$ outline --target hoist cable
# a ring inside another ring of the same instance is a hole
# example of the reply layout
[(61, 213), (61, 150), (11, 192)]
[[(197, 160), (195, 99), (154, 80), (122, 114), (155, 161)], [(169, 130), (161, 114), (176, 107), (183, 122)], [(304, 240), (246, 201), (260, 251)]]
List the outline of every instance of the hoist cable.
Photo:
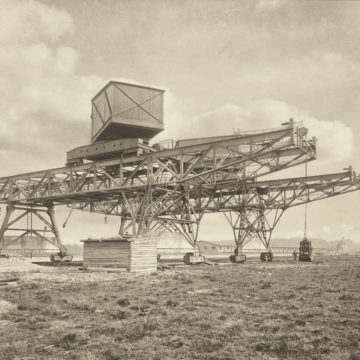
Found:
[[(307, 203), (309, 199), (308, 198), (308, 193), (306, 194), (307, 198), (305, 201), (305, 205), (304, 220), (304, 239), (308, 238), (307, 237)], [(305, 176), (306, 178), (308, 174), (307, 161), (307, 157), (306, 155), (305, 168)]]

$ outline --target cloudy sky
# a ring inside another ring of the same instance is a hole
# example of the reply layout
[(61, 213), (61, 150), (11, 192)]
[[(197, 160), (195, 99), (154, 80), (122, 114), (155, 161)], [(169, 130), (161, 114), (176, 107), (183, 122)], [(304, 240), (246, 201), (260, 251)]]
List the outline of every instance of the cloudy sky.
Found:
[[(1, 176), (61, 166), (65, 163), (66, 151), (89, 142), (90, 126), (90, 99), (108, 80), (123, 80), (166, 89), (165, 106), (165, 130), (156, 140), (203, 135), (231, 134), (234, 128), (248, 129), (276, 127), (291, 117), (304, 122), (311, 136), (318, 137), (318, 160), (309, 167), (309, 174), (337, 172), (350, 164), (360, 171), (359, 148), (356, 139), (360, 137), (360, 48), (360, 1), (303, 1), (269, 0), (229, 1), (195, 0), (189, 1), (81, 0), (0, 0), (0, 148)], [(309, 205), (309, 236), (333, 239), (344, 237), (360, 241), (360, 227), (358, 223), (360, 192)], [(118, 228), (118, 219), (112, 217), (105, 226), (103, 217), (81, 213), (73, 215), (62, 234), (65, 241), (75, 242), (90, 235), (112, 235)], [(302, 236), (303, 208), (288, 210), (274, 233), (276, 237)], [(233, 235), (222, 217), (204, 218), (200, 234), (201, 239), (229, 239)], [(67, 209), (59, 209), (57, 222), (62, 223), (68, 214)], [(305, 173), (302, 168), (293, 172), (294, 176)]]

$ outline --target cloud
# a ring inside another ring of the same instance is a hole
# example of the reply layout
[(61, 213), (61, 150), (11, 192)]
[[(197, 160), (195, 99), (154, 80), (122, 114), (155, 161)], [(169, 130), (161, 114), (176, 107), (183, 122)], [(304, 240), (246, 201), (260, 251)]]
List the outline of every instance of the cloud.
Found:
[(2, 25), (2, 30), (0, 33), (0, 42), (10, 44), (10, 42), (12, 46), (17, 45), (44, 41), (58, 41), (60, 37), (74, 32), (74, 25), (72, 19), (68, 13), (53, 6), (49, 6), (36, 1), (28, 0), (29, 1), (12, 0), (14, 1), (1, 0), (0, 3), (2, 11), (0, 14), (0, 22)]
[(170, 132), (177, 135), (177, 138), (197, 137), (199, 133), (202, 136), (212, 136), (233, 134), (235, 129), (243, 130), (266, 129), (277, 127), (292, 118), (296, 121), (301, 122), (309, 129), (309, 137), (316, 136), (318, 140), (318, 159), (317, 164), (327, 168), (330, 166), (345, 166), (351, 155), (353, 150), (353, 135), (352, 130), (343, 123), (339, 121), (323, 121), (310, 116), (304, 111), (284, 102), (270, 99), (255, 100), (243, 106), (228, 104), (218, 107), (211, 111), (195, 117), (191, 121), (191, 126), (184, 126), (184, 121), (179, 121), (177, 126), (171, 128)]
[(281, 8), (285, 6), (289, 1), (287, 0), (260, 0), (256, 5), (256, 10), (260, 12), (271, 11), (273, 11)]
[[(0, 124), (0, 160), (2, 164), (1, 176), (62, 166), (65, 162), (66, 151), (77, 146), (89, 143), (90, 128), (91, 98), (110, 80), (98, 75), (80, 75), (78, 69), (79, 54), (75, 49), (67, 45), (68, 40), (73, 36), (76, 30), (71, 16), (64, 10), (35, 1), (0, 1), (3, 10), (0, 15), (3, 30), (0, 34), (0, 110), (2, 117)], [(166, 107), (174, 108), (175, 99), (171, 91), (167, 91)], [(142, 84), (132, 79), (120, 78), (111, 78), (115, 80), (137, 84)], [(176, 122), (179, 117), (173, 112), (171, 116)]]
[(262, 89), (263, 93), (280, 94), (284, 95), (284, 88), (287, 96), (302, 96), (312, 94), (313, 98), (321, 100), (325, 97), (334, 93), (341, 95), (341, 91), (347, 92), (356, 90), (360, 85), (360, 70), (359, 61), (351, 58), (339, 52), (329, 52), (311, 51), (301, 56), (293, 57), (287, 57), (276, 63), (250, 65), (247, 71), (240, 74), (234, 79), (235, 82), (241, 83), (243, 87), (251, 89), (257, 88)]
[[(67, 45), (66, 41), (76, 30), (71, 17), (68, 13), (55, 7), (34, 1), (0, 1), (5, 11), (1, 12), (0, 19), (4, 29), (0, 35), (0, 110), (2, 114), (2, 120), (0, 124), (0, 159), (3, 165), (2, 170), (3, 175), (21, 171), (27, 171), (60, 165), (65, 162), (65, 152), (71, 148), (89, 142), (90, 120), (90, 98), (109, 80), (97, 75), (79, 75), (77, 67), (79, 55), (75, 49)], [(303, 122), (318, 139), (319, 159), (324, 162), (329, 161), (346, 161), (352, 153), (353, 145), (353, 137), (351, 129), (339, 121), (331, 122), (323, 121), (310, 116), (303, 111), (285, 102), (268, 99), (253, 101), (245, 105), (225, 104), (198, 116), (186, 118), (180, 110), (183, 106), (177, 95), (167, 89), (165, 96), (165, 115), (166, 129), (159, 138), (176, 138), (201, 136), (212, 136), (231, 133), (238, 128), (243, 130), (276, 127), (291, 117)], [(293, 91), (314, 92), (324, 88), (328, 89), (351, 85), (353, 80), (360, 77), (360, 71), (358, 65), (337, 52), (318, 52), (305, 55), (302, 59), (290, 59), (282, 69), (269, 66), (244, 72), (235, 82), (241, 82), (245, 88), (249, 85), (264, 88), (270, 84)], [(259, 1), (258, 6), (275, 8), (283, 6), (287, 1)], [(296, 83), (296, 90), (291, 90), (290, 83)], [(7, 160), (12, 157), (12, 164)]]
[(60, 166), (65, 162), (65, 152), (81, 142), (87, 142), (90, 125), (90, 99), (106, 81), (102, 77), (94, 75), (83, 76), (77, 74), (78, 52), (65, 44), (66, 39), (74, 33), (75, 29), (71, 16), (63, 10), (34, 1), (16, 1), (0, 1), (3, 10), (0, 14), (0, 21), (3, 26), (0, 35), (0, 109), (2, 116), (0, 127), (0, 160), (2, 164), (2, 175), (8, 175), (18, 172)]

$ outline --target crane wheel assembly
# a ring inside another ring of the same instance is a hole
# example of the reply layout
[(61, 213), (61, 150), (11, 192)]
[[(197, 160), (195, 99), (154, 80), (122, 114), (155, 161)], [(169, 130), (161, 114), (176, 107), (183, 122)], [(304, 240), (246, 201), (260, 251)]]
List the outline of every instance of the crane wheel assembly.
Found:
[(71, 262), (73, 258), (73, 256), (69, 254), (68, 255), (66, 251), (61, 251), (55, 254), (52, 254), (50, 257), (50, 261), (54, 263), (58, 263)]
[(190, 265), (199, 264), (205, 263), (205, 256), (198, 254), (200, 253), (194, 253), (190, 252), (185, 254), (183, 260), (186, 265)]

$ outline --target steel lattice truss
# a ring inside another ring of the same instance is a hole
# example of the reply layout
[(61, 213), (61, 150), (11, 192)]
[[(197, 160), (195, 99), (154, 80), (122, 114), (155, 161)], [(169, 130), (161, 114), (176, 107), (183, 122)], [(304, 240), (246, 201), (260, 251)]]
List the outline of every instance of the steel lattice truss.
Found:
[[(291, 121), (288, 126), (271, 130), (204, 140), (191, 145), (114, 159), (8, 177), (0, 179), (0, 203), (8, 204), (8, 211), (0, 231), (0, 241), (10, 229), (12, 206), (24, 206), (31, 209), (50, 208), (55, 205), (65, 204), (73, 208), (110, 215), (119, 215), (121, 220), (119, 233), (140, 234), (149, 231), (161, 231), (165, 229), (179, 232), (195, 247), (200, 222), (204, 214), (210, 212), (224, 212), (233, 228), (237, 245), (241, 248), (246, 240), (256, 235), (260, 237), (268, 247), (272, 230), (285, 209), (289, 207), (358, 189), (358, 183), (351, 170), (342, 174), (333, 174), (317, 177), (266, 181), (262, 179), (269, 174), (314, 160), (316, 155), (315, 139), (306, 140), (307, 130)], [(274, 221), (270, 222), (269, 213), (277, 213)], [(59, 237), (56, 227), (51, 226), (55, 237)]]
[[(302, 205), (306, 203), (322, 200), (331, 197), (355, 191), (360, 190), (360, 183), (359, 179), (350, 167), (346, 172), (331, 174), (259, 182), (252, 186), (246, 185), (240, 194), (231, 197), (233, 190), (223, 199), (229, 203), (223, 211), (226, 218), (232, 228), (236, 245), (235, 252), (236, 254), (250, 241), (254, 238), (259, 238), (267, 250), (269, 250), (272, 232), (286, 210), (291, 207)], [(220, 206), (215, 205), (210, 211), (213, 211)]]
[[(360, 186), (358, 178), (351, 168), (347, 171), (340, 173), (276, 180), (258, 181), (249, 182), (241, 180), (235, 180), (231, 182), (216, 183), (203, 187), (178, 188), (174, 191), (167, 191), (167, 196), (157, 197), (154, 191), (151, 196), (151, 202), (145, 200), (146, 194), (138, 195), (137, 201), (127, 201), (123, 199), (98, 202), (85, 202), (76, 204), (75, 208), (107, 215), (116, 215), (121, 217), (120, 233), (131, 231), (138, 232), (141, 219), (146, 219), (147, 223), (142, 226), (154, 231), (164, 230), (180, 232), (188, 241), (191, 245), (195, 246), (199, 223), (205, 213), (222, 212), (232, 227), (237, 247), (241, 248), (254, 237), (260, 238), (267, 249), (269, 247), (272, 231), (285, 211), (289, 208), (358, 190)], [(146, 196), (150, 196), (149, 190)]]
[(72, 167), (66, 167), (7, 177), (0, 179), (0, 203), (19, 203), (37, 205), (43, 205), (48, 203), (61, 204), (67, 204), (81, 200), (103, 200), (121, 192), (132, 193), (130, 197), (134, 198), (138, 192), (143, 192), (147, 185), (164, 190), (185, 184), (199, 186), (234, 179), (254, 179), (279, 170), (300, 164), (315, 159), (315, 145), (305, 140), (304, 135), (299, 135), (297, 127), (292, 126), (264, 133), (241, 136), (231, 136), (226, 139), (212, 142), (172, 149), (152, 152), (142, 155), (103, 161), (94, 162)]

